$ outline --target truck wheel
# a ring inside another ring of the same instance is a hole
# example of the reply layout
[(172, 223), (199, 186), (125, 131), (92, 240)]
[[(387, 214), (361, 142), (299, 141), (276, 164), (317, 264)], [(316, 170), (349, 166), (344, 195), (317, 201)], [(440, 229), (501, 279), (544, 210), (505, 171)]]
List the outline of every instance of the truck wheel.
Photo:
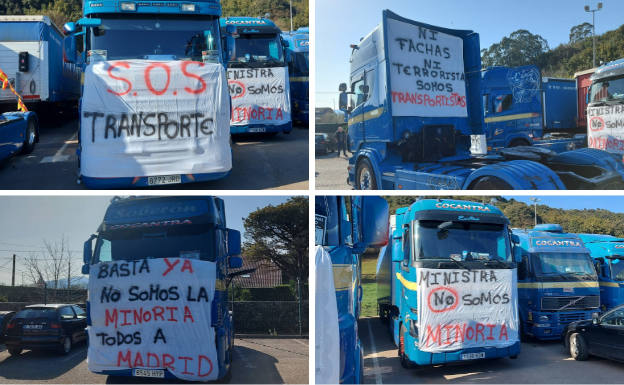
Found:
[(506, 182), (499, 178), (491, 176), (486, 176), (479, 179), (471, 185), (470, 189), (473, 190), (513, 190), (513, 188)]
[(584, 337), (577, 333), (573, 333), (569, 336), (570, 356), (576, 360), (581, 361), (587, 360), (588, 356), (588, 351), (586, 342)]
[(27, 123), (27, 129), (25, 134), (25, 138), (22, 149), (22, 154), (27, 154), (31, 153), (34, 149), (36, 140), (36, 124), (34, 119), (30, 119)]
[(356, 188), (359, 190), (375, 190), (378, 188), (376, 182), (372, 165), (368, 159), (364, 158), (358, 164), (356, 171)]
[(404, 343), (405, 337), (404, 337), (407, 332), (406, 328), (405, 328), (404, 324), (402, 324), (400, 329), (398, 354), (400, 359), (401, 366), (405, 368), (406, 369), (410, 369), (414, 366), (405, 353), (405, 347)]
[(20, 355), (23, 349), (20, 347), (8, 347), (8, 349), (7, 349), (10, 355), (15, 356)]

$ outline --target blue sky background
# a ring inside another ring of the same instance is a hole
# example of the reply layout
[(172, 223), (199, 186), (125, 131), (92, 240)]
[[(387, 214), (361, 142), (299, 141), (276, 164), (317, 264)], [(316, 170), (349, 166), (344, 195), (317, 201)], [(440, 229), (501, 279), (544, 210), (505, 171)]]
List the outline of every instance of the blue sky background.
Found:
[[(605, 209), (617, 213), (624, 213), (624, 196), (542, 196), (536, 195), (532, 196), (540, 199), (539, 205), (543, 204), (554, 208), (565, 209)], [(504, 196), (505, 199), (512, 199), (532, 205), (534, 204), (530, 201), (531, 196)]]
[[(349, 68), (350, 44), (356, 43), (381, 22), (381, 13), (384, 8), (411, 19), (448, 28), (474, 30), (480, 34), (481, 48), (486, 48), (519, 29), (525, 29), (546, 39), (551, 48), (568, 42), (570, 28), (584, 22), (592, 22), (591, 13), (584, 12), (584, 6), (589, 5), (595, 10), (598, 0), (528, 0), (516, 1), (494, 0), (437, 0), (433, 1), (411, 0), (316, 0), (316, 107), (334, 107), (337, 103), (338, 85), (342, 82), (348, 82)], [(624, 0), (602, 0), (604, 8), (596, 13), (596, 34), (615, 29), (624, 23)]]
[[(96, 231), (103, 218), (106, 209), (112, 197), (92, 196), (37, 196), (25, 197), (5, 196), (0, 198), (0, 268), (0, 284), (10, 284), (12, 255), (17, 254), (16, 281), (20, 284), (22, 266), (20, 259), (41, 251), (44, 239), (55, 242), (60, 240), (65, 235), (69, 241), (69, 245), (76, 268), (81, 265), (83, 243)], [(226, 210), (226, 220), (228, 227), (243, 232), (243, 218), (256, 209), (272, 204), (277, 205), (288, 200), (289, 196), (225, 196), (224, 198)]]

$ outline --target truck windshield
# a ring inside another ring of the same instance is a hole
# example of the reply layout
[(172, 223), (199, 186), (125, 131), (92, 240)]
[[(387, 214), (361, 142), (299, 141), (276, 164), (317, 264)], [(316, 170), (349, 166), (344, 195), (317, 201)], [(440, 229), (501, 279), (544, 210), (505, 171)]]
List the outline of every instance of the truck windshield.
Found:
[(242, 34), (235, 40), (236, 48), (236, 57), (229, 62), (229, 66), (238, 68), (242, 67), (277, 66), (285, 66), (283, 51), (281, 41), (278, 34)]
[(296, 52), (291, 54), (291, 61), (289, 64), (289, 72), (291, 76), (309, 76), (309, 69), (308, 52)]
[(597, 102), (620, 101), (624, 101), (624, 77), (617, 78), (609, 78), (596, 80), (592, 83), (590, 91), (590, 103)]
[(614, 259), (610, 261), (611, 274), (611, 278), (616, 281), (624, 281), (624, 260), (622, 259)]
[(539, 253), (533, 254), (533, 264), (535, 268), (536, 277), (554, 277), (558, 278), (563, 277), (568, 278), (591, 279), (598, 279), (589, 255), (581, 253), (564, 253), (550, 252), (548, 253)]
[(141, 230), (119, 230), (100, 233), (98, 237), (92, 263), (125, 260), (134, 260), (150, 258), (182, 258), (197, 259), (209, 261), (215, 261), (216, 256), (215, 243), (215, 230), (204, 226), (182, 226), (177, 227), (153, 229), (149, 231)]
[(91, 50), (103, 51), (99, 54), (109, 60), (142, 59), (158, 56), (170, 56), (175, 59), (184, 60), (202, 61), (203, 52), (218, 60), (220, 56), (220, 44), (218, 18), (208, 17), (200, 19), (172, 18), (163, 18), (158, 19), (132, 18), (125, 18), (103, 19), (100, 27), (90, 29), (90, 46)]
[(473, 259), (511, 261), (509, 236), (505, 225), (468, 222), (445, 222), (433, 220), (414, 221), (414, 231), (413, 238), (415, 260), (430, 259), (449, 259), (461, 258), (467, 260)]

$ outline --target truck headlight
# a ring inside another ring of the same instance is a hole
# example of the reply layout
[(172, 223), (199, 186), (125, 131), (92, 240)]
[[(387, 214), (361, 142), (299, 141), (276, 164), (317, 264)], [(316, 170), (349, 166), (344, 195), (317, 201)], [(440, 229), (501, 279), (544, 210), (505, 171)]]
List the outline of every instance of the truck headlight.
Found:
[(196, 11), (196, 7), (195, 4), (182, 4), (181, 7), (181, 11), (186, 12), (194, 12)]
[(539, 322), (545, 322), (549, 321), (549, 319), (550, 317), (546, 315), (543, 315), (539, 316)]
[(132, 2), (121, 2), (120, 5), (120, 9), (123, 11), (136, 11), (136, 4)]

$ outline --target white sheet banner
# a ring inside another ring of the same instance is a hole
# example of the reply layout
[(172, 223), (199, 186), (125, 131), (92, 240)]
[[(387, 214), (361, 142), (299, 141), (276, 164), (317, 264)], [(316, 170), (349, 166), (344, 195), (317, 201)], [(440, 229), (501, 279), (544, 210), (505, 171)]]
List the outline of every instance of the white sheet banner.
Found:
[(428, 352), (441, 352), (476, 347), (506, 347), (518, 342), (518, 321), (516, 289), (517, 285), (515, 269), (480, 270), (450, 269), (431, 269), (423, 268), (418, 270), (418, 315), (419, 349)]
[(316, 246), (315, 257), (316, 274), (315, 313), (315, 324), (320, 326), (315, 328), (315, 382), (318, 384), (337, 384), (340, 379), (340, 340), (339, 322), (338, 315), (333, 266), (330, 254), (321, 246)]
[(231, 125), (239, 126), (252, 124), (271, 125), (283, 125), (291, 121), (290, 92), (287, 67), (275, 67), (273, 68), (233, 68), (227, 70), (227, 77), (232, 103)]
[(216, 267), (214, 262), (177, 258), (173, 259), (145, 259), (133, 261), (104, 262), (91, 266), (89, 281), (89, 290), (91, 325), (89, 329), (88, 366), (91, 371), (116, 370), (133, 368), (148, 369), (167, 369), (181, 379), (196, 381), (215, 380), (218, 374), (218, 364), (215, 343), (215, 331), (211, 324), (211, 311), (215, 293)]
[(221, 65), (186, 61), (163, 61), (131, 60), (127, 61), (104, 61), (91, 64), (86, 68), (81, 114), (81, 174), (90, 177), (125, 177), (228, 172), (232, 167), (229, 128), (229, 98), (225, 80), (225, 70)]
[(461, 38), (408, 23), (389, 18), (387, 22), (387, 38), (391, 84), (392, 112), (393, 116), (448, 117), (467, 117), (466, 94), (463, 53), (463, 42)]
[(624, 154), (624, 105), (609, 105), (611, 106), (587, 107), (588, 131), (588, 147), (603, 150), (614, 153)]

